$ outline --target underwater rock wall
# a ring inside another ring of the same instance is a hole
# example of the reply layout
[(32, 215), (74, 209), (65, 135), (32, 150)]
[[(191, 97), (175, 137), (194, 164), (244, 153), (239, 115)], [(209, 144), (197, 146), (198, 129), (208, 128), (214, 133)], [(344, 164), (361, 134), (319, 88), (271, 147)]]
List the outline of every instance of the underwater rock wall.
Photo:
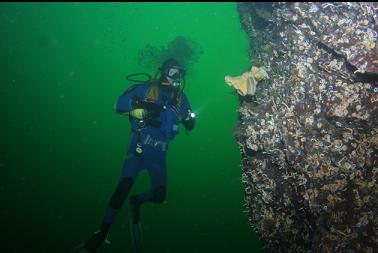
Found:
[(270, 78), (260, 82), (254, 95), (240, 96), (241, 104), (239, 109), (240, 119), (236, 135), (242, 154), (242, 179), (245, 189), (245, 205), (251, 226), (259, 233), (266, 249), (271, 252), (378, 252), (378, 107), (377, 3), (239, 3), (238, 8), (242, 24), (251, 41), (251, 66), (264, 67)]

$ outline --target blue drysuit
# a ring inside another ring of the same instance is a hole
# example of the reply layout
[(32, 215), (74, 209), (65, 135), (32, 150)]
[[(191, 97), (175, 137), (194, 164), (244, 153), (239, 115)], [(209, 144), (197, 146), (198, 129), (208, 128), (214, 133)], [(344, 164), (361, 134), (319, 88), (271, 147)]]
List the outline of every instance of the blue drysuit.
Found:
[[(153, 102), (161, 107), (160, 114), (154, 115), (153, 120), (161, 123), (160, 126), (150, 125), (147, 120), (143, 122), (130, 116), (129, 119), (131, 124), (132, 132), (130, 139), (126, 158), (124, 162), (120, 180), (115, 191), (111, 199), (105, 216), (104, 223), (111, 224), (118, 210), (122, 205), (127, 196), (130, 191), (136, 177), (141, 170), (147, 169), (151, 179), (152, 190), (151, 189), (137, 196), (141, 205), (147, 201), (158, 203), (165, 201), (166, 191), (166, 155), (168, 147), (168, 141), (173, 139), (179, 133), (179, 123), (182, 122), (186, 129), (191, 130), (194, 128), (195, 118), (186, 118), (191, 109), (187, 96), (182, 92), (180, 103), (174, 106), (170, 104), (171, 92), (173, 91), (169, 89), (164, 89), (160, 87), (158, 99)], [(127, 113), (134, 109), (133, 107), (136, 100), (145, 101), (147, 92), (151, 86), (149, 83), (142, 83), (127, 91), (119, 97), (116, 106), (117, 113)], [(142, 154), (136, 152), (138, 144), (142, 150)]]

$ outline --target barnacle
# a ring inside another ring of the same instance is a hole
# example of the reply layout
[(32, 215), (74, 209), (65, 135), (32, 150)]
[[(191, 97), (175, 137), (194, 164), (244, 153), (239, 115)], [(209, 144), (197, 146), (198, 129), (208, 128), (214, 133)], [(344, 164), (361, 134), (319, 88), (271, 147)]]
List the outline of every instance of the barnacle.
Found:
[(297, 75), (294, 75), (291, 77), (294, 82), (297, 83), (297, 82), (301, 81), (301, 77), (300, 79)]
[(378, 149), (378, 134), (376, 134), (372, 136), (370, 140), (370, 142), (375, 149)]
[(336, 180), (335, 183), (327, 184), (321, 187), (322, 190), (325, 190), (333, 192), (333, 193), (337, 191), (341, 190), (347, 185), (347, 181), (344, 179), (340, 179), (342, 180)]
[(376, 41), (373, 39), (368, 39), (363, 42), (363, 43), (365, 47), (367, 50), (374, 49), (376, 45)]

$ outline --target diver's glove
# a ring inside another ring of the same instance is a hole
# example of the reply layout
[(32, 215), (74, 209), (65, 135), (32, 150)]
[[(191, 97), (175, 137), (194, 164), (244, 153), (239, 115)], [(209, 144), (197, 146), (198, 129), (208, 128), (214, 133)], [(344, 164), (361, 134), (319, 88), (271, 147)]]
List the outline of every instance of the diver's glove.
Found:
[(186, 118), (183, 120), (182, 121), (183, 124), (187, 130), (192, 130), (194, 128), (195, 124), (195, 115), (196, 117), (195, 113), (191, 112), (191, 110), (188, 110), (187, 115), (186, 113)]
[(139, 108), (137, 109), (131, 110), (130, 113), (131, 116), (137, 119), (143, 119), (145, 115), (145, 109)]

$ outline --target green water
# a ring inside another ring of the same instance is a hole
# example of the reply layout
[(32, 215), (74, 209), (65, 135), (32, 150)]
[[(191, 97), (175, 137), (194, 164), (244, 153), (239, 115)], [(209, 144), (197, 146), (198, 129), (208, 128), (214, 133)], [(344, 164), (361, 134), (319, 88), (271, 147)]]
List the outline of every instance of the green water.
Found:
[[(228, 252), (263, 252), (257, 237), (248, 225), (243, 206), (244, 193), (241, 182), (240, 155), (233, 134), (237, 119), (238, 98), (233, 90), (224, 83), (225, 74), (238, 75), (249, 67), (247, 36), (241, 27), (235, 3), (10, 3), (0, 3), (0, 58), (1, 70), (0, 101), (2, 130), (0, 134), (1, 151), (0, 156), (0, 219), (2, 231), (2, 252), (68, 252), (76, 244), (88, 238), (98, 227), (104, 214), (107, 203), (117, 183), (128, 141), (130, 129), (127, 118), (113, 113), (113, 105), (116, 99), (131, 84), (125, 81), (126, 74), (144, 71), (154, 74), (155, 68), (146, 69), (138, 64), (138, 52), (149, 43), (162, 47), (178, 36), (185, 36), (197, 42), (204, 50), (198, 62), (189, 67), (185, 91), (198, 118), (195, 130), (188, 137), (183, 132), (171, 143), (168, 155), (168, 188), (167, 201), (164, 205), (146, 204), (142, 211), (144, 252)], [(132, 252), (127, 207), (125, 203), (110, 232), (111, 243), (99, 252)], [(133, 192), (143, 191), (149, 187), (149, 178), (144, 171), (138, 178)]]

